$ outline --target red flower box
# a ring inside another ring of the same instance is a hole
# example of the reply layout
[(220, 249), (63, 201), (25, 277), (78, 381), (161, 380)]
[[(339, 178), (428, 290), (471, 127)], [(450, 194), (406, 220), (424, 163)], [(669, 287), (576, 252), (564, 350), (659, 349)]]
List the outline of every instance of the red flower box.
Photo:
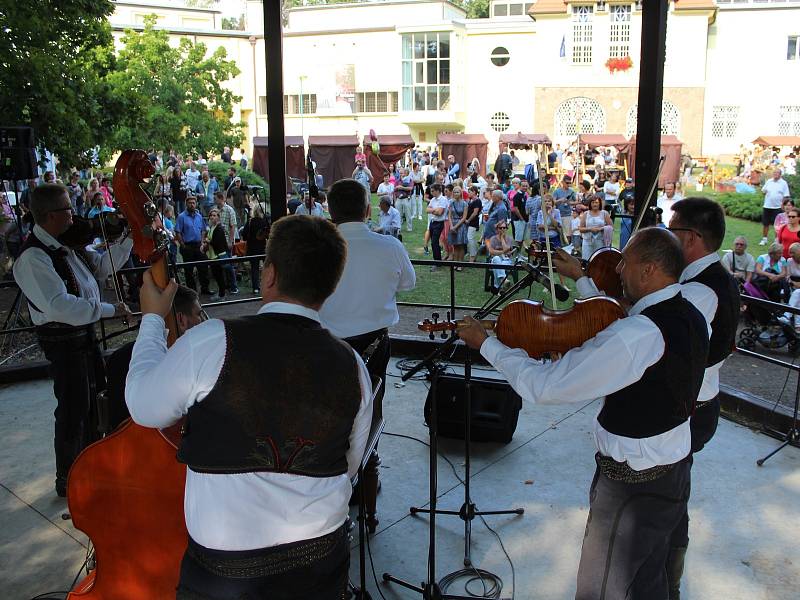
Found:
[(624, 57), (614, 58), (610, 58), (606, 61), (605, 65), (612, 74), (616, 71), (627, 71), (633, 67), (633, 62), (630, 56), (626, 56)]

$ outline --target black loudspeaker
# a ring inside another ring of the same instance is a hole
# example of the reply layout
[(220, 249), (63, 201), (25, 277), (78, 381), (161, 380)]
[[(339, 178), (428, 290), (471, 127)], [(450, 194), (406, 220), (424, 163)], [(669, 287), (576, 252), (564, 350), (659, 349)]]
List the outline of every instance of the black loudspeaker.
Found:
[[(478, 442), (492, 442), (507, 443), (511, 441), (517, 425), (519, 412), (522, 404), (521, 398), (507, 382), (494, 379), (471, 377), (471, 440)], [(465, 433), (464, 412), (465, 394), (466, 390), (464, 376), (446, 374), (439, 376), (436, 387), (438, 424), (438, 434), (444, 437), (463, 440)], [(429, 391), (424, 410), (425, 422), (430, 425), (432, 395)]]
[(35, 139), (33, 129), (29, 127), (0, 127), (0, 180), (19, 180), (36, 178), (38, 174), (38, 167), (35, 152)]

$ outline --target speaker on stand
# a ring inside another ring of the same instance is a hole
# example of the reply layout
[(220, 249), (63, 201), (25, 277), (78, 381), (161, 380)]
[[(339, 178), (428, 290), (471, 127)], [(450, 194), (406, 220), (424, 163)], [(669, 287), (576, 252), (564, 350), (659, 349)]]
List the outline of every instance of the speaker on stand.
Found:
[(12, 127), (0, 126), (0, 180), (16, 181), (26, 179), (32, 179), (38, 177), (38, 167), (36, 158), (34, 130), (30, 127)]

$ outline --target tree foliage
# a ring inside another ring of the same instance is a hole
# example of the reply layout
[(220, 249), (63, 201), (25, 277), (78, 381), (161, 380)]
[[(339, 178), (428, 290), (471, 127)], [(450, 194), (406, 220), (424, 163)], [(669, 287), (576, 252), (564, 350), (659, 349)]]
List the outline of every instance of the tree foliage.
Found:
[(168, 32), (154, 28), (155, 16), (145, 18), (145, 29), (139, 33), (128, 29), (122, 39), (123, 46), (117, 57), (117, 69), (107, 77), (114, 95), (128, 108), (113, 130), (112, 147), (117, 150), (134, 147), (145, 148), (172, 148), (182, 154), (219, 153), (224, 146), (238, 146), (242, 138), (242, 123), (232, 123), (233, 104), (242, 100), (222, 85), (240, 72), (234, 61), (226, 59), (225, 49), (221, 47), (209, 55), (204, 43), (194, 43), (186, 38), (181, 39), (177, 48), (170, 46)]
[(41, 0), (30, 2), (5, 0), (0, 7), (0, 113), (3, 124), (34, 127), (38, 146), (56, 153), (64, 164), (86, 166), (90, 160), (89, 149), (103, 142), (121, 107), (111, 96), (105, 77), (114, 67), (112, 36), (106, 17), (114, 10), (110, 0)]
[(467, 18), (489, 18), (489, 0), (463, 0), (461, 3), (464, 7), (467, 13)]

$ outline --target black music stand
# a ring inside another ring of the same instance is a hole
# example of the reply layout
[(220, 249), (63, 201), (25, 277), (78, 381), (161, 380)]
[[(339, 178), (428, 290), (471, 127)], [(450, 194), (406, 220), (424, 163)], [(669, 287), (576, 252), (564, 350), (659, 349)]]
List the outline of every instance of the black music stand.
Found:
[[(798, 410), (800, 403), (800, 381), (796, 387), (792, 423), (791, 427), (785, 434), (765, 427), (764, 432), (771, 436), (781, 440), (783, 443), (763, 458), (756, 461), (757, 466), (762, 466), (770, 458), (789, 445), (800, 447), (800, 431), (798, 428)], [(800, 372), (797, 376), (800, 378)]]
[[(465, 439), (466, 457), (465, 501), (460, 511), (447, 511), (437, 510), (437, 492), (438, 416), (436, 391), (439, 377), (445, 368), (435, 361), (456, 343), (459, 338), (454, 334), (428, 356), (402, 376), (402, 381), (407, 381), (425, 367), (429, 370), (431, 385), (430, 389), (431, 407), (429, 430), (429, 509), (410, 508), (411, 513), (423, 512), (430, 514), (429, 529), (429, 542), (427, 567), (427, 578), (418, 586), (385, 572), (382, 576), (383, 582), (394, 583), (421, 594), (423, 600), (473, 600), (481, 597), (473, 595), (464, 596), (458, 595), (442, 594), (436, 577), (435, 556), (436, 541), (435, 524), (437, 514), (456, 515), (465, 520), (465, 553), (464, 564), (470, 567), (471, 523), (475, 516), (503, 514), (523, 514), (523, 508), (501, 511), (477, 511), (469, 496), (469, 447), (471, 420), (471, 397), (470, 384), (466, 377), (471, 377), (469, 351), (465, 364), (465, 378), (467, 382), (465, 402)], [(489, 315), (504, 302), (522, 289), (532, 284), (535, 279), (533, 272), (529, 273), (504, 292), (492, 298), (473, 316), (479, 320)]]

